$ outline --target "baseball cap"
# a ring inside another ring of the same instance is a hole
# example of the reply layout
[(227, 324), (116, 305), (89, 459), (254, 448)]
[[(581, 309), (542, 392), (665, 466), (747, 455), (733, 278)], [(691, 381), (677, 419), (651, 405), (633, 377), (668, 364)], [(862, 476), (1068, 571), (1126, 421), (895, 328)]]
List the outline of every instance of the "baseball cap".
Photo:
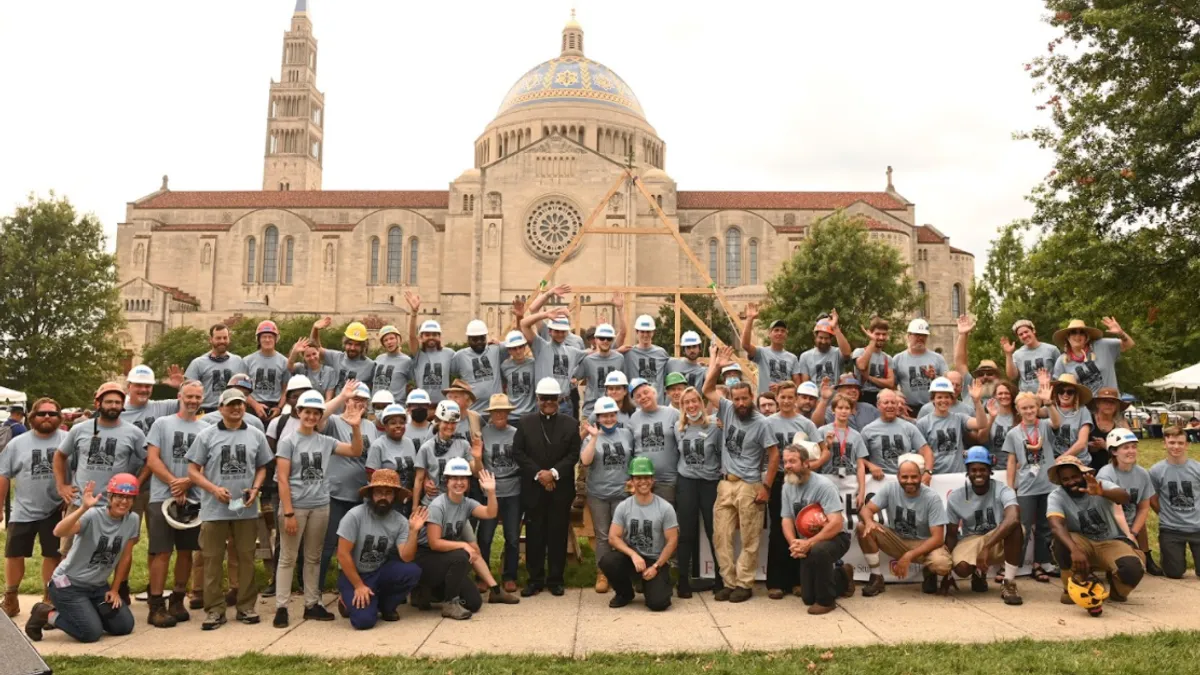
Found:
[(781, 328), (788, 329), (787, 323), (783, 320), (775, 320), (769, 325), (769, 329)]
[(853, 374), (846, 373), (839, 377), (836, 387), (852, 386), (861, 388), (861, 382)]
[(234, 388), (228, 388), (223, 391), (219, 399), (219, 406), (224, 407), (234, 402), (246, 403), (246, 396), (240, 389)]

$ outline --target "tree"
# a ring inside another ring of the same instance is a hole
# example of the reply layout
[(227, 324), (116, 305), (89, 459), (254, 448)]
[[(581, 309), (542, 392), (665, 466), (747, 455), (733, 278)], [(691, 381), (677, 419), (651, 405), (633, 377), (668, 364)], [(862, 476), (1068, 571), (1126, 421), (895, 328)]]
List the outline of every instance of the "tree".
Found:
[[(706, 295), (685, 295), (681, 296), (685, 304), (713, 330), (719, 338), (727, 344), (736, 345), (739, 339), (715, 296)], [(671, 297), (667, 302), (660, 307), (656, 320), (656, 329), (652, 342), (673, 354), (676, 342), (674, 327), (674, 301)], [(708, 336), (691, 319), (687, 314), (681, 311), (681, 324), (680, 335), (689, 330), (697, 332), (706, 343), (701, 355), (707, 355)]]
[(768, 300), (759, 317), (760, 327), (779, 319), (786, 321), (791, 328), (787, 344), (789, 350), (798, 353), (813, 346), (812, 328), (820, 315), (837, 309), (842, 329), (851, 341), (862, 337), (858, 326), (866, 326), (875, 314), (895, 323), (918, 307), (919, 300), (908, 274), (908, 267), (896, 249), (883, 242), (872, 240), (860, 218), (838, 212), (816, 223), (791, 259), (785, 262), (781, 271), (767, 283)]
[(0, 221), (0, 367), (0, 383), (26, 392), (30, 399), (50, 395), (66, 406), (90, 405), (97, 385), (117, 372), (122, 352), (117, 333), (123, 326), (118, 299), (115, 256), (106, 252), (102, 225), (94, 215), (78, 215), (70, 202), (51, 193), (45, 200), (31, 195), (27, 203)]
[(167, 330), (152, 343), (143, 348), (141, 356), (143, 362), (150, 367), (159, 375), (166, 373), (169, 366), (178, 365), (183, 369), (195, 358), (209, 351), (208, 335), (206, 330), (185, 326)]

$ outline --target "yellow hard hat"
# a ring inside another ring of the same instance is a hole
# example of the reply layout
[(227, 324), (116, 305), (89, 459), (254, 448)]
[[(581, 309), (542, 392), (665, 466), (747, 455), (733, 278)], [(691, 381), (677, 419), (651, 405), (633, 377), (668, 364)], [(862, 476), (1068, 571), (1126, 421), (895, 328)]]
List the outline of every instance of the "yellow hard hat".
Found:
[(359, 322), (352, 322), (347, 327), (344, 334), (347, 339), (363, 342), (368, 341), (368, 334), (367, 329), (363, 323)]
[(1092, 577), (1085, 578), (1073, 575), (1067, 579), (1067, 592), (1074, 603), (1087, 610), (1092, 616), (1099, 616), (1102, 610), (1103, 603), (1109, 596), (1109, 591), (1099, 581)]

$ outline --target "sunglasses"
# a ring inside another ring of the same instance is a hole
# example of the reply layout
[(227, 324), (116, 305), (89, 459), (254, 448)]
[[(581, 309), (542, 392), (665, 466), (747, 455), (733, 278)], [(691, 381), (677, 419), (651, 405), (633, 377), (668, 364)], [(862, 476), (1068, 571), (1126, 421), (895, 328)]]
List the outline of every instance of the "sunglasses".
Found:
[(1058, 391), (1058, 395), (1063, 396), (1068, 396), (1072, 397), (1076, 395), (1076, 391), (1073, 389), (1062, 389)]
[(1088, 335), (1088, 331), (1081, 329), (1073, 329), (1068, 332), (1068, 335)]
[(550, 402), (557, 403), (559, 399), (555, 396), (538, 396), (539, 402), (543, 402), (550, 403)]
[(33, 417), (39, 418), (42, 417), (59, 417), (61, 412), (55, 411), (40, 411), (33, 414)]
[(596, 337), (595, 339), (598, 341), (604, 341), (609, 342), (613, 341), (614, 338), (608, 337)]

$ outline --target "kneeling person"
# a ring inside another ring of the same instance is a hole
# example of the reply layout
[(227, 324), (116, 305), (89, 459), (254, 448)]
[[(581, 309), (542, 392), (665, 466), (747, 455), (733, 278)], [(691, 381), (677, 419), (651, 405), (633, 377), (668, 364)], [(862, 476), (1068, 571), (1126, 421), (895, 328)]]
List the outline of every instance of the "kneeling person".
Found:
[(372, 475), (369, 484), (359, 491), (368, 502), (350, 509), (339, 525), (337, 533), (339, 538), (337, 556), (340, 572), (338, 580), (339, 604), (347, 611), (352, 627), (362, 630), (374, 627), (380, 615), (386, 621), (399, 621), (398, 608), (420, 579), (422, 569), (413, 563), (417, 553), (417, 538), (411, 534), (413, 528), (419, 529), (424, 525), (427, 513), (423, 507), (415, 507), (409, 519), (394, 508), (396, 503), (408, 498), (410, 491), (403, 486), (398, 472), (388, 469), (378, 469)]
[(836, 608), (836, 597), (850, 597), (854, 591), (853, 568), (850, 564), (835, 565), (850, 548), (850, 534), (844, 531), (843, 503), (838, 489), (829, 478), (813, 471), (808, 463), (819, 456), (820, 448), (816, 443), (803, 442), (786, 447), (783, 452), (784, 480), (781, 496), (781, 523), (783, 535), (787, 541), (791, 564), (795, 567), (794, 578), (799, 579), (802, 601), (809, 606), (808, 613), (816, 615), (828, 613)]
[(646, 606), (653, 611), (665, 611), (671, 604), (672, 589), (669, 571), (669, 564), (678, 544), (678, 522), (675, 510), (665, 499), (653, 493), (655, 473), (653, 463), (648, 457), (637, 457), (629, 464), (634, 493), (616, 507), (608, 532), (609, 544), (612, 548), (599, 562), (599, 566), (607, 578), (615, 594), (608, 606), (615, 608), (622, 607), (633, 601), (633, 579), (635, 574), (642, 578)]
[[(1002, 482), (993, 479), (991, 453), (981, 445), (968, 450), (965, 463), (967, 472), (968, 485), (954, 491), (949, 495), (946, 506), (948, 518), (946, 541), (951, 553), (955, 574), (962, 579), (970, 577), (972, 591), (982, 593), (988, 590), (987, 573), (991, 565), (1004, 563), (1004, 580), (1001, 598), (1007, 605), (1021, 605), (1023, 601), (1017, 590), (1015, 580), (1024, 550), (1024, 534), (1020, 522), (1020, 513), (1015, 491)], [(947, 588), (953, 582), (947, 576)]]

